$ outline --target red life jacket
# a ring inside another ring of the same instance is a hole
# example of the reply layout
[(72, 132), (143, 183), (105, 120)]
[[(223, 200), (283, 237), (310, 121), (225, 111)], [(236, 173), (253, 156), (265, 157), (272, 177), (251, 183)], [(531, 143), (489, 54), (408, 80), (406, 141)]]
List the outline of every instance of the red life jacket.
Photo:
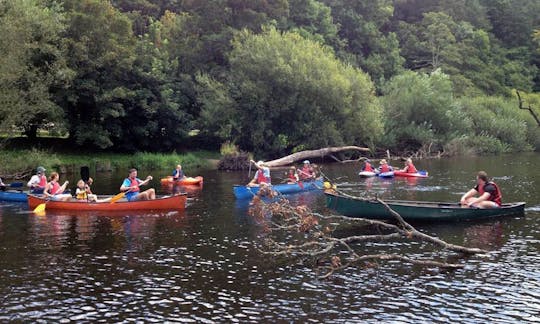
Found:
[(410, 173), (417, 173), (417, 170), (413, 164), (412, 163), (407, 166), (407, 171), (405, 172)]
[(382, 173), (390, 172), (390, 168), (389, 168), (388, 164), (383, 164), (382, 166), (381, 164), (380, 171)]
[(292, 181), (296, 181), (296, 177), (294, 173), (295, 172), (289, 172), (288, 179)]
[(51, 188), (49, 193), (52, 195), (55, 195), (59, 193), (60, 185), (59, 186), (58, 182), (52, 182), (49, 184), (52, 184), (52, 188)]
[(311, 178), (313, 175), (313, 171), (311, 167), (309, 166), (305, 167), (302, 167), (300, 174), (300, 178), (305, 179)]
[(489, 200), (494, 202), (498, 205), (501, 206), (502, 202), (502, 195), (500, 190), (498, 186), (493, 182), (487, 182), (483, 185), (485, 186), (478, 186), (478, 191), (480, 196), (485, 192), (484, 188), (489, 184), (493, 185), (495, 189), (495, 193), (494, 194), (490, 194)]
[(139, 184), (136, 178), (134, 179), (128, 178), (128, 179), (130, 182), (130, 187), (135, 187), (135, 188), (130, 190), (130, 192), (138, 192), (140, 191)]
[(372, 172), (374, 171), (371, 164), (369, 162), (365, 162), (365, 164), (364, 171), (367, 172)]
[(260, 169), (258, 170), (257, 171), (257, 183), (265, 183), (269, 184), (271, 183), (269, 178), (268, 178), (264, 175), (264, 171)]
[(38, 177), (40, 178), (40, 180), (38, 184), (39, 187), (41, 188), (45, 188), (47, 184), (47, 181), (46, 176), (42, 175)]

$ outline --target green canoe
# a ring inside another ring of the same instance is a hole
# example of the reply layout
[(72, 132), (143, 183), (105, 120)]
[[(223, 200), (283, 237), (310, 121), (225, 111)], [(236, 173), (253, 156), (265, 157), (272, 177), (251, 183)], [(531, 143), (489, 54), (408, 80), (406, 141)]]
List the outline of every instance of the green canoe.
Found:
[[(395, 211), (401, 215), (405, 220), (428, 221), (453, 221), (470, 220), (490, 218), (511, 215), (522, 215), (524, 212), (525, 203), (521, 202), (504, 204), (499, 208), (488, 209), (468, 208), (463, 208), (457, 203), (426, 202), (416, 201), (408, 201), (386, 200), (385, 202)], [(327, 207), (334, 210), (340, 214), (351, 217), (378, 219), (395, 219), (380, 202), (375, 200), (371, 200), (360, 198), (354, 198), (325, 191)]]

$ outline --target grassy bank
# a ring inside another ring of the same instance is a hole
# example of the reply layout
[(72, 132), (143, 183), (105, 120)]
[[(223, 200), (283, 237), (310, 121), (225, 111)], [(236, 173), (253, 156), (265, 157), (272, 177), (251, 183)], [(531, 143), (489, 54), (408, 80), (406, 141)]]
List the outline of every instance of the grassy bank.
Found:
[(184, 169), (189, 170), (197, 168), (205, 168), (210, 167), (209, 159), (215, 159), (219, 158), (219, 152), (199, 151), (190, 152), (185, 154), (167, 153), (145, 153), (127, 154), (105, 153), (57, 153), (44, 150), (31, 149), (33, 150), (0, 150), (0, 176), (16, 175), (23, 176), (33, 172), (37, 166), (44, 166), (47, 170), (63, 172), (78, 172), (81, 166), (89, 166), (91, 170), (100, 171), (109, 171), (126, 170), (132, 167), (148, 170), (155, 170), (173, 168), (176, 164), (181, 163)]

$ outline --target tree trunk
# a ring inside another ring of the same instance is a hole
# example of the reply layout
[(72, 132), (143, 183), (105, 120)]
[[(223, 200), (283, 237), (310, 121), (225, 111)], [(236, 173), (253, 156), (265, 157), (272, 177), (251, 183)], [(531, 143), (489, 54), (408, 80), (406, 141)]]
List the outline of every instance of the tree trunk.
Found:
[(340, 147), (329, 147), (321, 149), (315, 150), (302, 151), (274, 160), (266, 162), (264, 163), (269, 167), (276, 167), (288, 165), (295, 163), (296, 161), (303, 160), (311, 158), (317, 158), (325, 156), (334, 153), (351, 150), (366, 152), (370, 151), (369, 148), (365, 148), (356, 146), (344, 146)]
[(530, 105), (529, 103), (529, 107), (525, 107), (521, 97), (519, 91), (516, 90), (516, 93), (518, 97), (519, 103), (519, 108), (522, 109), (528, 110), (533, 117), (536, 121), (538, 125), (539, 127), (540, 125), (540, 120)]

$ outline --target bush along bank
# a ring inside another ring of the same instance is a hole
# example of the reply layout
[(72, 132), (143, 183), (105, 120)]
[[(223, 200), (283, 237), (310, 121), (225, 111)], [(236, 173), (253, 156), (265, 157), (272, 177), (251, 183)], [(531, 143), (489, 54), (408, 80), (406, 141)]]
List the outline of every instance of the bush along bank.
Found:
[(132, 154), (99, 153), (71, 154), (55, 153), (43, 150), (0, 150), (0, 177), (7, 178), (23, 178), (28, 176), (34, 172), (37, 166), (42, 166), (49, 170), (54, 170), (62, 173), (71, 172), (78, 172), (81, 166), (87, 166), (92, 170), (99, 172), (114, 171), (119, 171), (134, 167), (147, 170), (155, 170), (172, 168), (179, 163), (186, 169), (205, 168), (211, 167), (208, 159), (218, 157), (220, 153), (216, 153), (205, 151), (197, 151), (184, 154), (170, 153), (146, 153), (144, 152)]

